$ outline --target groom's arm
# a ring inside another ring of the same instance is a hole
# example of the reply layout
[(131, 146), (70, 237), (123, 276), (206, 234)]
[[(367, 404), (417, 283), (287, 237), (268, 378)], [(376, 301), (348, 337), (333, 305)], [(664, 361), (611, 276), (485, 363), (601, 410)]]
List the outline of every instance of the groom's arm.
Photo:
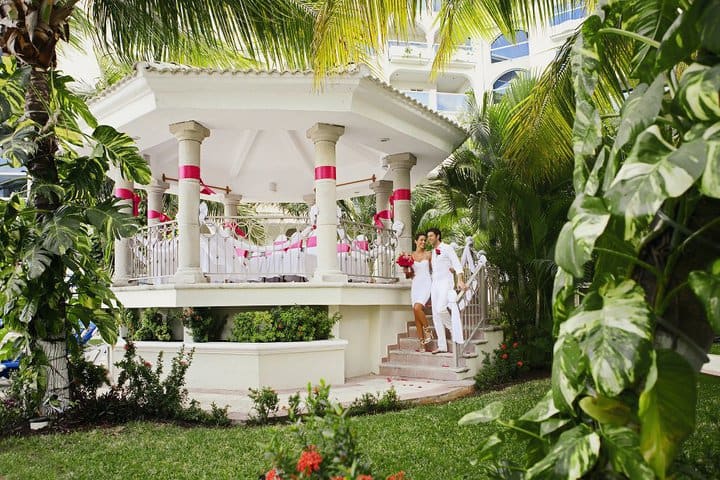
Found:
[(447, 254), (450, 260), (452, 268), (457, 277), (457, 281), (459, 288), (463, 290), (467, 287), (464, 282), (464, 271), (462, 267), (461, 263), (454, 249), (450, 246), (446, 247)]

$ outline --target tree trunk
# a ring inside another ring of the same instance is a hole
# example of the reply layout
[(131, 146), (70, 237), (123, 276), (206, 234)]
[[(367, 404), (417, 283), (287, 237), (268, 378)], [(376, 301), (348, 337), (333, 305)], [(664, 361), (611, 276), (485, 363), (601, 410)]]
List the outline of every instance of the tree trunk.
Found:
[[(38, 193), (37, 186), (58, 184), (59, 179), (55, 156), (57, 149), (57, 141), (48, 124), (50, 117), (47, 109), (51, 98), (49, 82), (50, 68), (41, 66), (32, 66), (29, 85), (25, 95), (25, 116), (38, 124), (40, 131), (35, 154), (28, 163), (27, 168), (32, 181), (31, 185), (30, 198), (37, 210), (37, 223), (43, 223), (51, 219), (63, 200), (56, 194), (44, 189)], [(42, 350), (48, 362), (45, 368), (47, 383), (43, 399), (42, 410), (45, 415), (53, 415), (67, 408), (70, 401), (70, 389), (68, 361), (65, 299), (61, 298), (50, 299), (51, 295), (47, 295), (47, 303), (39, 305), (31, 326), (36, 335), (38, 348)], [(65, 269), (60, 257), (55, 255), (49, 266), (38, 280), (43, 289), (52, 293), (56, 285), (64, 281)]]
[(518, 290), (518, 296), (521, 301), (525, 296), (525, 291), (524, 272), (522, 264), (520, 261), (520, 231), (517, 215), (516, 207), (513, 203), (511, 206), (511, 220), (513, 239), (513, 248), (517, 260)]
[(45, 340), (39, 340), (36, 342), (45, 355), (47, 360), (47, 366), (44, 366), (47, 380), (47, 386), (41, 408), (42, 415), (52, 416), (65, 410), (70, 406), (70, 386), (68, 364), (68, 356), (66, 335), (61, 335), (62, 338), (56, 338)]

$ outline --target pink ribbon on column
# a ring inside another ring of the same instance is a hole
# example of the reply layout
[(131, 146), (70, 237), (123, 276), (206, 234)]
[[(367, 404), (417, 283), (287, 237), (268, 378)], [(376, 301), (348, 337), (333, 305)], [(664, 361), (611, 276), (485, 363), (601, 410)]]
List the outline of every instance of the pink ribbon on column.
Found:
[(211, 195), (215, 194), (215, 191), (205, 185), (200, 176), (200, 167), (192, 165), (183, 165), (179, 167), (179, 179), (197, 179), (202, 187), (200, 193), (203, 194)]
[(398, 189), (393, 192), (393, 193), (391, 197), (396, 201), (401, 200), (405, 200), (410, 201), (411, 199), (411, 191), (408, 189)]
[(139, 212), (139, 206), (141, 199), (139, 195), (132, 190), (124, 188), (116, 188), (114, 193), (116, 198), (127, 200), (132, 200), (133, 216), (138, 216)]
[(163, 213), (155, 210), (148, 210), (148, 219), (157, 219), (160, 223), (167, 222), (172, 220), (170, 217)]
[(314, 172), (315, 176), (315, 180), (329, 179), (336, 180), (336, 166), (320, 166), (315, 168)]

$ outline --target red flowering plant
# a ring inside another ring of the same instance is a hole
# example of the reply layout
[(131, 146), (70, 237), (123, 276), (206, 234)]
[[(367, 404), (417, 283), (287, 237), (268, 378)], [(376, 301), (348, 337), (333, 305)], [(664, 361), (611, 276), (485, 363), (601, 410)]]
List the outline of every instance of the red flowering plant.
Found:
[[(277, 432), (266, 447), (265, 457), (269, 460), (270, 465), (261, 478), (268, 480), (299, 480), (303, 479), (324, 480), (382, 480), (372, 475), (370, 464), (359, 451), (351, 420), (344, 409), (338, 404), (330, 402), (322, 412), (310, 407), (306, 410), (314, 413), (300, 418), (291, 428), (298, 442), (289, 442)], [(390, 480), (402, 480), (406, 478), (404, 472), (399, 472), (386, 478)], [(288, 444), (301, 445), (299, 452)], [(310, 403), (316, 400), (310, 398)]]
[(529, 365), (526, 357), (527, 353), (524, 344), (518, 341), (512, 340), (507, 340), (499, 345), (491, 354), (486, 353), (481, 368), (475, 378), (477, 388), (482, 390), (513, 381), (529, 370)]

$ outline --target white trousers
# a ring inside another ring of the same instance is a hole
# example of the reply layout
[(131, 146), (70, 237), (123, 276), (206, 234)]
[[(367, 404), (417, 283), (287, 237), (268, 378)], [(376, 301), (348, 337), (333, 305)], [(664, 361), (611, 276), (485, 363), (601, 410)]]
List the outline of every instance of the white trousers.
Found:
[(454, 285), (453, 276), (448, 276), (450, 277), (437, 279), (433, 278), (431, 290), (431, 297), (434, 327), (437, 335), (438, 343), (438, 349), (444, 351), (448, 349), (445, 331), (446, 326), (451, 332), (452, 341), (459, 344), (464, 343), (461, 321), (459, 315), (451, 315), (448, 309), (449, 304), (448, 299), (448, 293), (454, 289)]

